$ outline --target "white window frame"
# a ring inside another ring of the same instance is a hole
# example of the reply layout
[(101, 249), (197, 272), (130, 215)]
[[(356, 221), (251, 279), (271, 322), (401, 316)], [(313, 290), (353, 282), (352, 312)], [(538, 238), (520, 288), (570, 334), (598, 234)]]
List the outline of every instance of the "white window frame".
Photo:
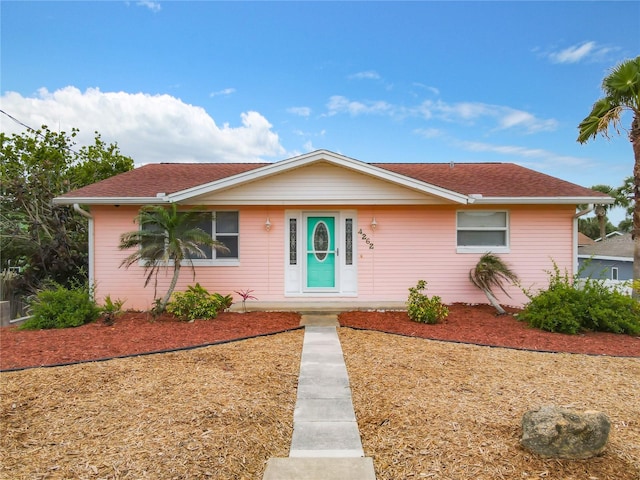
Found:
[[(233, 212), (237, 213), (238, 219), (238, 231), (235, 235), (238, 239), (238, 255), (236, 258), (230, 257), (217, 258), (217, 253), (215, 248), (212, 249), (213, 258), (205, 258), (207, 259), (198, 258), (190, 259), (194, 266), (236, 266), (240, 264), (240, 212), (237, 210), (203, 210), (207, 213), (211, 213), (212, 217), (212, 231), (211, 235), (214, 240), (217, 240), (216, 223), (216, 218), (218, 213), (223, 212)], [(227, 237), (234, 236), (234, 234), (224, 233), (222, 235)], [(189, 260), (183, 263), (189, 264)]]
[[(212, 249), (213, 258), (196, 258), (188, 260), (184, 260), (182, 263), (183, 266), (190, 266), (191, 264), (194, 266), (236, 266), (240, 265), (240, 212), (237, 210), (202, 210), (203, 213), (210, 213), (212, 217), (212, 236), (214, 240), (217, 238), (216, 225), (216, 215), (220, 212), (235, 212), (238, 216), (238, 230), (237, 234), (238, 242), (238, 258), (217, 258), (215, 248)], [(139, 261), (140, 266), (144, 266), (148, 263), (144, 258)], [(171, 266), (175, 263), (171, 260), (165, 263), (167, 266)], [(224, 233), (225, 236), (232, 236), (232, 234)]]
[[(485, 253), (489, 252), (496, 253), (510, 253), (510, 218), (509, 211), (505, 210), (458, 210), (456, 213), (456, 249), (457, 253)], [(505, 245), (468, 245), (462, 246), (458, 245), (458, 231), (500, 231), (505, 233)], [(505, 217), (505, 227), (459, 227), (459, 217), (460, 213), (480, 216), (484, 214), (504, 213)]]
[(611, 280), (616, 281), (620, 280), (619, 279), (619, 271), (618, 267), (614, 267), (616, 266), (612, 267), (611, 268)]

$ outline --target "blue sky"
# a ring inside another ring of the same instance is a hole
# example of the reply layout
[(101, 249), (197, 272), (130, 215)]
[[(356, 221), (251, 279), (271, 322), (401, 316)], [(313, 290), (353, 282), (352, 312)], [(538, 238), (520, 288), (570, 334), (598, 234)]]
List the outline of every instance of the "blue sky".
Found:
[[(274, 161), (322, 148), (368, 162), (513, 162), (586, 186), (602, 183), (618, 186), (632, 173), (633, 153), (625, 131), (608, 141), (601, 137), (584, 146), (576, 143), (577, 127), (601, 93), (600, 82), (614, 64), (640, 54), (640, 2), (114, 2), (1, 2), (1, 109), (30, 126), (45, 124), (56, 130), (80, 129), (79, 144), (90, 141), (95, 130), (140, 164), (164, 161)], [(24, 128), (0, 114), (2, 132), (19, 134)], [(628, 114), (622, 126), (631, 125)]]

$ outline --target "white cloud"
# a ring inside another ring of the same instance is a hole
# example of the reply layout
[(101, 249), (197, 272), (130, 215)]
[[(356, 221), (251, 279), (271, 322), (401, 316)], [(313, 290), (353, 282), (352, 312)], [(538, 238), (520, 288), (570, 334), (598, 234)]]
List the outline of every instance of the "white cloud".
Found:
[(414, 130), (414, 133), (419, 135), (425, 138), (434, 138), (441, 137), (445, 135), (443, 131), (439, 129), (433, 128), (426, 128), (422, 129), (418, 129)]
[(541, 131), (552, 131), (556, 129), (559, 123), (554, 119), (540, 119), (527, 112), (502, 107), (497, 110), (496, 113), (498, 117), (499, 129), (520, 128), (524, 128), (527, 133), (535, 133)]
[(552, 166), (556, 167), (560, 165), (569, 166), (573, 168), (586, 166), (591, 162), (582, 158), (558, 154), (544, 149), (540, 149), (509, 145), (497, 145), (480, 142), (462, 141), (457, 140), (455, 143), (462, 148), (469, 151), (495, 153), (512, 157), (517, 157), (527, 160), (524, 163), (535, 161), (540, 165)]
[(287, 109), (287, 113), (288, 112), (295, 115), (303, 117), (309, 117), (311, 113), (311, 108), (307, 107), (291, 107)]
[(236, 92), (236, 88), (228, 88), (210, 93), (210, 97), (220, 96), (225, 95), (223, 96), (230, 95)]
[(156, 2), (148, 0), (141, 0), (136, 3), (136, 5), (145, 7), (149, 9), (154, 12), (157, 12), (161, 10), (161, 6), (159, 2)]
[(591, 61), (597, 61), (606, 59), (607, 55), (617, 49), (600, 45), (599, 45), (594, 41), (585, 41), (585, 42), (573, 45), (562, 50), (547, 52), (546, 55), (552, 63), (563, 64), (572, 64), (588, 60)]
[(394, 106), (384, 101), (365, 101), (367, 102), (351, 101), (343, 96), (332, 96), (327, 104), (328, 112), (327, 116), (332, 116), (341, 113), (347, 113), (353, 116), (365, 114), (394, 114)]
[(496, 108), (486, 104), (474, 102), (463, 102), (448, 104), (442, 101), (439, 101), (433, 105), (433, 111), (437, 112), (442, 117), (449, 120), (472, 120), (486, 116), (495, 116)]
[(387, 115), (395, 118), (418, 117), (427, 120), (437, 119), (448, 122), (471, 125), (479, 121), (487, 119), (493, 119), (495, 123), (493, 130), (519, 129), (527, 133), (535, 133), (543, 131), (554, 131), (559, 123), (554, 119), (541, 119), (530, 113), (505, 106), (488, 104), (477, 102), (467, 102), (449, 103), (439, 100), (435, 101), (427, 100), (417, 105), (409, 107), (391, 104), (385, 101), (360, 101), (350, 100), (346, 96), (331, 96), (327, 105), (327, 116), (333, 116), (339, 114), (349, 114), (353, 116), (372, 114), (379, 115)]
[(574, 45), (558, 52), (553, 52), (549, 54), (550, 59), (555, 63), (575, 63), (583, 59), (593, 51), (595, 47), (595, 42), (592, 41), (586, 42), (580, 45)]
[(440, 91), (438, 88), (423, 84), (419, 82), (413, 82), (413, 86), (415, 86), (424, 89), (437, 96), (440, 95)]
[(373, 71), (363, 71), (348, 76), (349, 79), (362, 80), (362, 79), (369, 80), (378, 80), (381, 78), (379, 74), (377, 72)]
[[(34, 97), (26, 97), (14, 92), (5, 93), (0, 99), (1, 109), (33, 128), (46, 125), (53, 130), (70, 131), (75, 127), (81, 130), (76, 139), (79, 145), (92, 144), (95, 130), (100, 133), (104, 141), (117, 143), (122, 153), (133, 158), (136, 163), (179, 162), (243, 162), (264, 161), (264, 157), (283, 155), (285, 151), (267, 119), (259, 113), (252, 111), (241, 113), (241, 126), (231, 126), (227, 123), (221, 126), (202, 108), (184, 103), (180, 99), (167, 95), (151, 95), (142, 93), (104, 92), (94, 88), (82, 92), (71, 86), (52, 92), (42, 88)], [(23, 133), (25, 129), (16, 123), (3, 121), (3, 132), (8, 133)]]
[(475, 102), (463, 102), (450, 104), (440, 101), (435, 103), (423, 104), (421, 108), (433, 115), (448, 121), (467, 123), (471, 123), (486, 118), (494, 118), (497, 124), (494, 130), (520, 129), (527, 133), (536, 133), (542, 131), (552, 131), (557, 128), (558, 122), (554, 119), (542, 119), (537, 117), (531, 113), (509, 107)]

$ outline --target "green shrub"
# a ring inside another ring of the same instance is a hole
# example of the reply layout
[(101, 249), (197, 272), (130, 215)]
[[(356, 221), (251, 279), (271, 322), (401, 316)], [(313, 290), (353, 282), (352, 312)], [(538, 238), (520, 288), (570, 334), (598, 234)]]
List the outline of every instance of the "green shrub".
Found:
[(226, 310), (230, 308), (233, 303), (233, 297), (231, 294), (224, 296), (218, 293), (214, 293), (213, 295), (215, 296), (220, 306), (219, 309), (219, 313)]
[(100, 314), (100, 309), (93, 300), (91, 290), (86, 286), (76, 286), (68, 289), (58, 284), (52, 284), (52, 288), (40, 291), (29, 305), (33, 316), (22, 325), (20, 329), (43, 329), (77, 327), (96, 320)]
[(438, 323), (444, 320), (448, 314), (448, 308), (441, 302), (441, 298), (437, 296), (433, 296), (430, 298), (421, 292), (426, 288), (427, 281), (419, 280), (416, 287), (409, 288), (408, 307), (408, 317), (415, 322), (433, 324)]
[(119, 317), (123, 312), (122, 308), (125, 302), (125, 300), (118, 299), (114, 301), (111, 299), (110, 295), (107, 295), (104, 300), (104, 303), (100, 310), (104, 323), (108, 325), (113, 325), (117, 317)]
[(563, 276), (554, 263), (554, 271), (550, 273), (549, 287), (535, 295), (529, 295), (530, 301), (517, 317), (533, 327), (552, 332), (575, 334), (585, 330), (633, 334), (640, 334), (640, 303), (616, 289), (610, 290), (599, 281), (589, 278), (580, 280), (577, 275), (571, 278), (566, 272)]
[(215, 319), (219, 313), (230, 306), (231, 296), (223, 296), (217, 293), (211, 294), (197, 282), (195, 286), (189, 286), (185, 292), (176, 292), (172, 295), (172, 299), (167, 305), (167, 311), (183, 320), (190, 321), (197, 319)]

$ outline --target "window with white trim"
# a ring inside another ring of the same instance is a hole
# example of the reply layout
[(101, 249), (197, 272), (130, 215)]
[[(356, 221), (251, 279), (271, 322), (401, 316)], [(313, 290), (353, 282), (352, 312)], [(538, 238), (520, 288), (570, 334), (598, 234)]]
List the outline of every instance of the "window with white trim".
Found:
[(508, 212), (504, 211), (457, 211), (457, 251), (462, 253), (467, 252), (483, 252), (490, 251), (498, 253), (501, 252), (507, 252), (509, 247), (509, 219)]
[(618, 272), (618, 267), (611, 267), (611, 280), (617, 281), (619, 279)]
[(201, 247), (205, 253), (205, 257), (196, 257), (192, 258), (195, 264), (202, 262), (209, 263), (213, 260), (239, 260), (239, 213), (236, 211), (216, 211), (214, 212), (204, 212), (198, 219), (193, 226), (201, 229), (208, 234), (215, 240), (219, 241), (227, 247), (229, 251), (220, 251), (208, 246)]

